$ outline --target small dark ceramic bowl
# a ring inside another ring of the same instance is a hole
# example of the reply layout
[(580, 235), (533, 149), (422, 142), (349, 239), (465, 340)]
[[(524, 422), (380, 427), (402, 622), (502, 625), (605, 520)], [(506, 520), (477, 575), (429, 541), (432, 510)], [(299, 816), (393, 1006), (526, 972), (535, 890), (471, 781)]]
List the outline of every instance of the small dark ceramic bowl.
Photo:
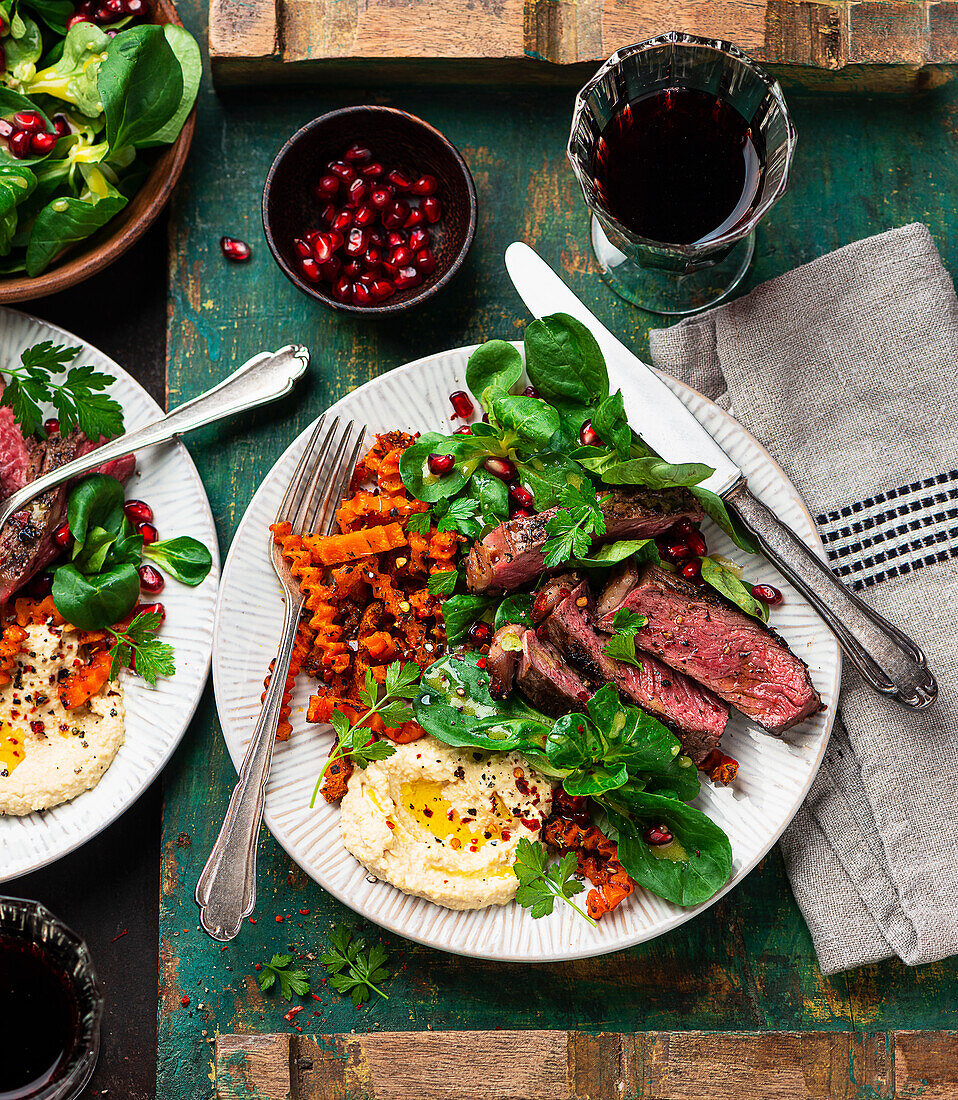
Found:
[[(303, 292), (338, 311), (365, 316), (386, 316), (400, 313), (435, 296), (457, 273), (474, 239), (477, 222), (477, 201), (473, 180), (465, 161), (453, 145), (431, 125), (412, 115), (389, 107), (355, 106), (330, 112), (305, 125), (281, 147), (268, 173), (264, 189), (262, 213), (265, 236), (273, 256), (285, 275)], [(356, 140), (368, 145), (374, 157), (388, 168), (398, 167), (415, 177), (431, 173), (439, 183), (436, 194), (442, 205), (442, 217), (435, 225), (427, 225), (437, 266), (418, 286), (401, 290), (381, 304), (365, 306), (340, 303), (333, 298), (326, 283), (312, 284), (301, 275), (292, 241), (313, 230), (327, 228), (320, 220), (320, 204), (311, 191), (330, 161), (342, 159), (345, 150)]]

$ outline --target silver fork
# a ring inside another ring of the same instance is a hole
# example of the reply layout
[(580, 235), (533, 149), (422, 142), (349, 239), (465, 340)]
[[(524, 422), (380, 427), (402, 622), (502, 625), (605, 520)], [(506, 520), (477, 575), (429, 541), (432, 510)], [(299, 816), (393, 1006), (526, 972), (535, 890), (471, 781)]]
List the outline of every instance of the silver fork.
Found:
[[(282, 586), (285, 609), (282, 635), (261, 712), (248, 746), (221, 830), (197, 884), (195, 896), (200, 909), (200, 924), (212, 938), (223, 942), (232, 940), (255, 905), (257, 839), (264, 808), (266, 786), (284, 690), (300, 618), (305, 599), (279, 547), (270, 535), (270, 554), (272, 565)], [(291, 522), (294, 535), (306, 532), (330, 533), (335, 520), (335, 513), (359, 456), (365, 429), (361, 427), (353, 442), (355, 424), (351, 420), (342, 431), (338, 416), (327, 428), (324, 416), (317, 424), (291, 480), (277, 515), (276, 523)]]

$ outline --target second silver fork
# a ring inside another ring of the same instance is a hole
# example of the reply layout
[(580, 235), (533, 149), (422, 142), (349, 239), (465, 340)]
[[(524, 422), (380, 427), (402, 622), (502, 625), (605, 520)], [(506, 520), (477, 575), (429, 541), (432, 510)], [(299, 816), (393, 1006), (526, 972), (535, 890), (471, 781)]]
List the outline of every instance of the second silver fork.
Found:
[[(278, 544), (270, 537), (270, 558), (282, 587), (285, 607), (283, 631), (262, 709), (244, 758), (220, 833), (199, 879), (195, 896), (200, 909), (200, 923), (210, 936), (221, 942), (232, 940), (255, 905), (257, 839), (265, 802), (265, 792), (286, 681), (305, 598)], [(327, 427), (324, 416), (317, 424), (299, 462), (277, 514), (276, 523), (290, 522), (293, 534), (315, 533), (330, 534), (338, 508), (359, 455), (365, 429), (356, 432), (352, 420), (342, 429), (338, 416)]]

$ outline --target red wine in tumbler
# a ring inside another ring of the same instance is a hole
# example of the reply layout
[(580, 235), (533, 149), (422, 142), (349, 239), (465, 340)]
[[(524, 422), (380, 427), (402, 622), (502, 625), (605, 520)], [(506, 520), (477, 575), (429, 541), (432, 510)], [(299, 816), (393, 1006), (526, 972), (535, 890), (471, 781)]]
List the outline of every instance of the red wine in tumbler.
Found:
[(739, 223), (750, 213), (757, 198), (764, 156), (760, 135), (753, 132), (747, 120), (730, 104), (711, 93), (687, 88), (666, 88), (627, 103), (607, 122), (595, 149), (593, 169), (596, 186), (609, 213), (621, 224), (641, 237), (657, 242), (684, 245), (708, 242)]

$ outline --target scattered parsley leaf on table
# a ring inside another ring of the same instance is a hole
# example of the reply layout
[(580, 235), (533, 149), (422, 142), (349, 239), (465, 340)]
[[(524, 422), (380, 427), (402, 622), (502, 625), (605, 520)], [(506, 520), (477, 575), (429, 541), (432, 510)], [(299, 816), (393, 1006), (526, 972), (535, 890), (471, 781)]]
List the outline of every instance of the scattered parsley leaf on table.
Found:
[(123, 411), (118, 403), (103, 392), (115, 379), (111, 376), (99, 371), (90, 365), (71, 368), (62, 382), (53, 381), (77, 355), (79, 348), (56, 345), (48, 340), (24, 349), (21, 355), (21, 366), (3, 368), (8, 382), (0, 399), (0, 405), (10, 407), (25, 436), (39, 428), (43, 416), (41, 402), (52, 402), (57, 412), (63, 436), (77, 427), (92, 441), (121, 434), (123, 430)]
[(559, 897), (595, 927), (597, 923), (570, 899), (584, 890), (584, 884), (573, 877), (577, 868), (577, 861), (574, 853), (568, 852), (549, 867), (549, 854), (543, 844), (535, 844), (523, 837), (517, 847), (513, 870), (520, 883), (515, 898), (519, 905), (530, 910), (534, 919), (553, 913), (554, 900)]
[(119, 631), (111, 627), (107, 629), (115, 640), (110, 652), (112, 656), (110, 676), (113, 680), (122, 668), (133, 668), (150, 686), (155, 686), (158, 677), (175, 675), (174, 650), (172, 646), (159, 641), (156, 635), (163, 618), (158, 612), (142, 612), (136, 615), (125, 630)]
[(559, 511), (546, 523), (546, 531), (549, 537), (544, 545), (545, 567), (551, 568), (570, 560), (587, 556), (594, 537), (606, 534), (606, 526), (601, 506), (608, 497), (593, 498), (570, 485), (558, 491)]
[(329, 982), (337, 992), (351, 995), (354, 1005), (358, 1006), (368, 999), (373, 990), (386, 1000), (389, 996), (380, 989), (378, 984), (393, 976), (393, 972), (385, 965), (388, 958), (388, 952), (380, 945), (366, 949), (365, 941), (358, 937), (354, 939), (351, 932), (343, 925), (335, 925), (327, 936), (333, 948), (320, 956), (320, 961), (330, 975)]
[(309, 992), (309, 979), (305, 971), (288, 969), (292, 959), (292, 955), (284, 955), (274, 954), (269, 963), (264, 964), (263, 969), (258, 978), (259, 985), (262, 991), (266, 992), (278, 982), (280, 995), (284, 1001), (290, 1001), (292, 994), (303, 995)]
[(646, 616), (632, 612), (625, 608), (620, 608), (614, 616), (613, 627), (615, 632), (602, 651), (605, 655), (641, 669), (642, 663), (636, 656), (635, 636), (638, 631), (647, 624), (648, 620)]

